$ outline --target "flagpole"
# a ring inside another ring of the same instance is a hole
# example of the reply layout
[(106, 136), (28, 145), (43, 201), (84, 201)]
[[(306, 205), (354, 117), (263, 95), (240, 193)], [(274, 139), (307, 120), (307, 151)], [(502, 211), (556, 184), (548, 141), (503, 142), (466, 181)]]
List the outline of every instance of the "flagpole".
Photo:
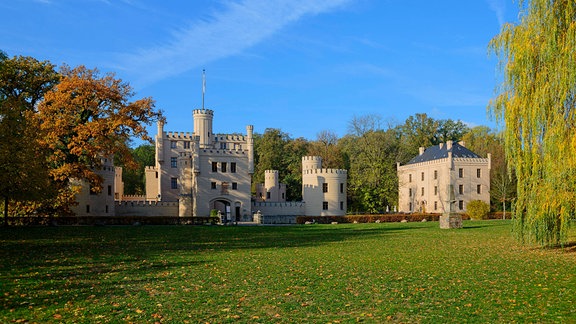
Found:
[(202, 109), (204, 110), (205, 97), (206, 83), (205, 75), (205, 71), (203, 68), (202, 82), (203, 80), (202, 87)]

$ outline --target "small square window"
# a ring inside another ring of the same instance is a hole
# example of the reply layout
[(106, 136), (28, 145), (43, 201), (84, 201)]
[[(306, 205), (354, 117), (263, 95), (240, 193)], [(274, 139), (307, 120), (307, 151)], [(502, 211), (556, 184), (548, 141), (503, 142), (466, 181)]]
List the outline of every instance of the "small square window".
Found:
[(171, 189), (176, 189), (178, 188), (177, 183), (177, 178), (171, 178)]
[(477, 178), (481, 178), (481, 169), (477, 169)]
[(176, 148), (177, 146), (177, 142), (175, 141), (171, 141), (170, 144), (171, 149), (172, 148)]
[(217, 186), (216, 182), (211, 182), (211, 189), (216, 189), (216, 185)]
[(327, 193), (328, 191), (328, 185), (327, 183), (323, 183), (322, 185), (322, 189), (324, 193)]
[(461, 183), (459, 186), (459, 193), (460, 195), (464, 194), (463, 186)]
[(328, 210), (328, 202), (324, 201), (323, 204), (323, 210)]
[(230, 172), (232, 173), (236, 173), (236, 164), (235, 162), (231, 162), (230, 165)]
[(459, 178), (463, 178), (463, 168), (459, 168)]
[(218, 163), (216, 162), (212, 162), (212, 172), (217, 172), (218, 168)]
[(177, 157), (171, 157), (170, 164), (171, 164), (171, 168), (177, 168)]
[(237, 190), (238, 188), (238, 183), (234, 182), (232, 184), (232, 188), (233, 190)]

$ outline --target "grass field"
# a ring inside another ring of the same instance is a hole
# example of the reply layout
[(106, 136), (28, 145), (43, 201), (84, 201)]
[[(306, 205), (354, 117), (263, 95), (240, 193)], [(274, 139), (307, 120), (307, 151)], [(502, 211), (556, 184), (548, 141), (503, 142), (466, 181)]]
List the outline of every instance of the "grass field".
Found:
[(546, 249), (519, 246), (513, 238), (510, 221), (466, 221), (462, 230), (439, 230), (438, 222), (280, 226), (147, 226), (18, 228), (0, 229), (0, 322), (154, 323), (299, 322), (329, 323), (368, 322), (576, 322), (576, 248)]

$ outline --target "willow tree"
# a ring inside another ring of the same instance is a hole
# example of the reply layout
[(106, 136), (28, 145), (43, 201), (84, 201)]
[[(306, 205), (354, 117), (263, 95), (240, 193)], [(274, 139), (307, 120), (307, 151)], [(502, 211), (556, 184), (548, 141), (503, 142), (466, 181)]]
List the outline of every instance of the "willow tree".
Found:
[(576, 3), (572, 0), (526, 0), (520, 2), (521, 12), (519, 24), (505, 24), (500, 34), (491, 41), (490, 48), (498, 55), (503, 76), (502, 83), (495, 98), (490, 102), (490, 108), (498, 120), (504, 122), (505, 128), (504, 132), (507, 158), (517, 175), (517, 198), (514, 209), (514, 230), (523, 241), (537, 242), (542, 245), (562, 244), (566, 242), (570, 220), (576, 213), (576, 104)]

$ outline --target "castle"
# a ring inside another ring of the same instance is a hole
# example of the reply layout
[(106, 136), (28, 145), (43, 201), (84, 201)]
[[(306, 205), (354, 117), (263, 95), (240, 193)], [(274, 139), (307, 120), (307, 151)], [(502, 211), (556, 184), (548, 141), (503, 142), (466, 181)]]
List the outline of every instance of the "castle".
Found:
[(102, 193), (95, 195), (86, 190), (77, 197), (78, 205), (75, 209), (76, 215), (113, 216), (208, 216), (215, 210), (228, 221), (253, 221), (256, 213), (259, 222), (294, 223), (296, 216), (344, 216), (346, 212), (347, 171), (338, 169), (323, 169), (321, 157), (314, 156), (302, 157), (302, 202), (286, 202), (286, 186), (278, 182), (278, 170), (265, 170), (265, 184), (258, 184), (256, 197), (251, 196), (252, 177), (254, 172), (254, 148), (253, 125), (246, 126), (246, 135), (236, 134), (216, 134), (212, 130), (214, 111), (209, 109), (195, 109), (193, 113), (193, 132), (166, 132), (162, 121), (158, 122), (155, 140), (155, 166), (146, 166), (146, 196), (124, 196), (121, 178), (122, 169), (113, 167), (112, 161), (108, 160), (100, 172), (104, 179), (104, 189)]

